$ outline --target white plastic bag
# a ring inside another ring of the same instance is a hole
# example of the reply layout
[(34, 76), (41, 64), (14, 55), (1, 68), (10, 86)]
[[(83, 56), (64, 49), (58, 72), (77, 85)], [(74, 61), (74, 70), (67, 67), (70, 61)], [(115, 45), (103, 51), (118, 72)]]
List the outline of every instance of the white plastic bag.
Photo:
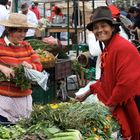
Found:
[(36, 70), (32, 69), (27, 69), (29, 68), (24, 67), (25, 75), (27, 78), (34, 82), (36, 82), (46, 91), (48, 89), (47, 84), (49, 75), (46, 71), (40, 72)]
[(76, 75), (71, 75), (67, 77), (67, 90), (75, 90), (79, 89), (78, 81)]
[[(75, 93), (76, 97), (83, 95), (89, 90), (91, 84), (93, 84), (97, 81), (90, 81), (84, 88), (80, 88), (78, 92)], [(84, 103), (94, 103), (99, 102), (99, 100), (96, 94), (94, 95), (92, 94), (86, 98), (83, 102)]]

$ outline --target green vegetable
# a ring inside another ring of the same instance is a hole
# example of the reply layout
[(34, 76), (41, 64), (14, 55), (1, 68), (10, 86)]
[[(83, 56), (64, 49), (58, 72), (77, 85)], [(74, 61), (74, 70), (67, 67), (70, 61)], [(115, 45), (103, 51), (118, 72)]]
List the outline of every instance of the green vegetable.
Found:
[(60, 59), (68, 59), (68, 55), (64, 52), (61, 51), (61, 53), (60, 51), (57, 58)]
[[(97, 135), (98, 136), (103, 137), (104, 140), (107, 140), (112, 137), (111, 136), (112, 131), (114, 132), (118, 130), (119, 130), (118, 124), (116, 122), (112, 117), (109, 112), (107, 107), (106, 107), (102, 104), (100, 102), (98, 103), (89, 104), (87, 103), (83, 104), (78, 102), (69, 103), (65, 102), (65, 103), (54, 104), (38, 105), (34, 105), (34, 110), (32, 113), (31, 118), (25, 121), (24, 124), (24, 125), (29, 127), (32, 125), (38, 125), (40, 122), (40, 120), (46, 124), (45, 126), (49, 128), (53, 126), (55, 126), (61, 130), (61, 132), (65, 132), (70, 130), (68, 129), (72, 129), (79, 130), (85, 139), (86, 138), (93, 136), (93, 137)], [(96, 131), (94, 131), (94, 128), (96, 128)], [(105, 133), (104, 129), (105, 127), (106, 131)], [(53, 137), (48, 137), (51, 138)]]
[(65, 132), (57, 133), (53, 135), (54, 138), (49, 139), (51, 140), (55, 140), (57, 137), (57, 140), (61, 139), (62, 140), (82, 140), (82, 136), (80, 132), (81, 131), (70, 129), (68, 130), (72, 132)]
[(32, 39), (28, 40), (28, 41), (31, 45), (34, 50), (40, 49), (45, 50), (51, 52), (53, 52), (53, 50), (58, 48), (58, 46), (56, 45), (53, 46), (49, 44), (45, 43), (41, 40), (37, 39)]
[(24, 69), (25, 68), (21, 65), (19, 65), (19, 67), (14, 68), (15, 73), (15, 77), (13, 78), (12, 76), (9, 80), (9, 78), (7, 79), (4, 74), (0, 72), (0, 79), (1, 83), (3, 81), (8, 81), (15, 84), (16, 86), (21, 88), (23, 90), (31, 88), (30, 80), (29, 79), (25, 77), (24, 72), (25, 74)]

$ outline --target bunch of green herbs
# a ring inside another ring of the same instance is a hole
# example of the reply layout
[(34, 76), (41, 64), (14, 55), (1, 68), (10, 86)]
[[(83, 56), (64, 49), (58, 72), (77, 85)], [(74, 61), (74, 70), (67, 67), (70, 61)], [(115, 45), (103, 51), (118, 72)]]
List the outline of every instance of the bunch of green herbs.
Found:
[(27, 78), (26, 78), (23, 65), (19, 65), (18, 67), (14, 68), (15, 77), (10, 77), (10, 79), (5, 76), (1, 71), (0, 74), (0, 82), (1, 82), (5, 81), (10, 82), (14, 84), (18, 87), (19, 87), (23, 90), (31, 88), (30, 80)]

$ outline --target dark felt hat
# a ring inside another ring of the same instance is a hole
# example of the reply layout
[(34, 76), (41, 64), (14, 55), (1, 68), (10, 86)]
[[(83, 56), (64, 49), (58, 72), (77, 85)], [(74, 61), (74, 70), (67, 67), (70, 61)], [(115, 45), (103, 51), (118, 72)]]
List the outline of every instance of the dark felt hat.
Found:
[(110, 21), (112, 24), (116, 24), (116, 23), (113, 19), (112, 14), (110, 10), (107, 6), (99, 6), (101, 7), (97, 7), (94, 12), (91, 18), (91, 22), (88, 24), (87, 25), (87, 29), (91, 31), (93, 30), (93, 26), (96, 22), (104, 20), (106, 21)]

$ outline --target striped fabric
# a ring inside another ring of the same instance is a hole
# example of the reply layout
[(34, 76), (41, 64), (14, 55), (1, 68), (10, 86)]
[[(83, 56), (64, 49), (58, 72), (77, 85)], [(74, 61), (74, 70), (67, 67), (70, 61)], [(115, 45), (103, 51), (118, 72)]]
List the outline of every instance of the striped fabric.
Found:
[[(24, 61), (28, 62), (29, 63), (33, 66), (33, 69), (40, 71), (42, 70), (42, 66), (39, 60), (39, 58), (37, 54), (35, 52), (30, 45), (30, 44), (25, 41), (22, 42), (17, 46), (14, 45), (9, 43), (9, 45), (7, 45), (4, 39), (0, 39), (0, 64), (3, 65), (10, 67), (15, 67), (22, 63)], [(9, 82), (0, 82), (0, 95), (10, 96), (13, 97), (26, 96), (31, 94), (32, 92), (32, 90), (30, 89), (26, 90), (22, 90), (18, 87)]]

